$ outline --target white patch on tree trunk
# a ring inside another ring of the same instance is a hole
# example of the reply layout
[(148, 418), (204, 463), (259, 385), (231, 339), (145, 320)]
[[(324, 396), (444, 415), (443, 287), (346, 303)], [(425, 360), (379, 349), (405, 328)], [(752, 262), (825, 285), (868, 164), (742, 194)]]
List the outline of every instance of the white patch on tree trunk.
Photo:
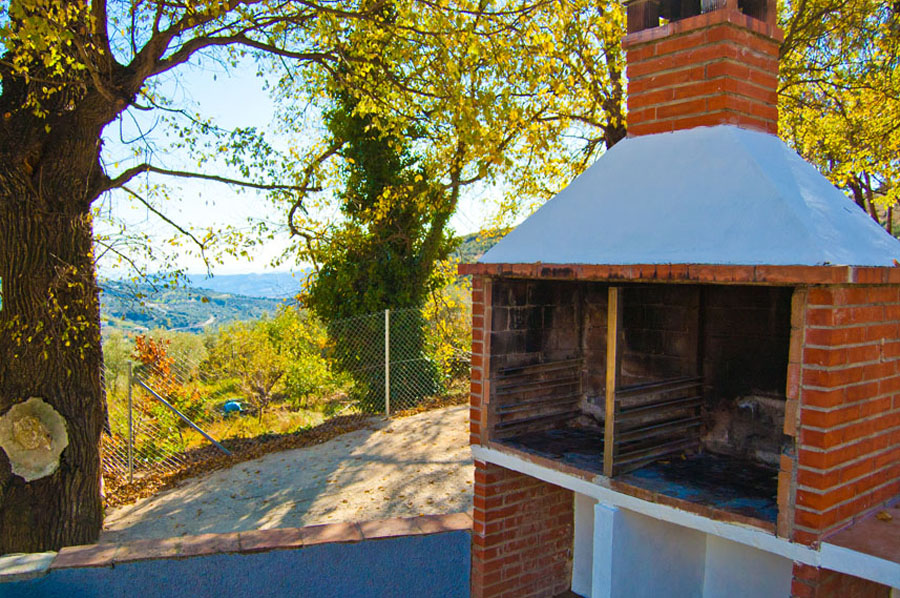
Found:
[(56, 471), (59, 465), (59, 457), (68, 444), (68, 437), (64, 418), (49, 404), (37, 397), (31, 397), (26, 402), (15, 405), (0, 418), (0, 447), (6, 454), (11, 464), (13, 473), (22, 477), (28, 482), (47, 476)]

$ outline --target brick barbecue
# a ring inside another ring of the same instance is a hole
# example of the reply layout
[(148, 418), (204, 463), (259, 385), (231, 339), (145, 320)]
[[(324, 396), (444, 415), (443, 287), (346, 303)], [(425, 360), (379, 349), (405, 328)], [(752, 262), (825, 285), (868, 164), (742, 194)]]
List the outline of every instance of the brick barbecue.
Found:
[[(900, 268), (895, 267), (900, 245), (777, 140), (776, 96), (779, 41), (774, 1), (714, 2), (635, 0), (627, 5), (628, 138), (476, 263), (459, 267), (473, 278), (471, 440), (476, 459), (472, 580), (472, 596), (555, 596), (569, 590), (585, 596), (655, 595), (654, 578), (621, 581), (630, 544), (601, 529), (655, 529), (677, 519), (678, 533), (704, 534), (699, 587), (683, 570), (659, 580), (676, 597), (676, 577), (687, 595), (717, 596), (715, 584), (738, 575), (741, 559), (758, 564), (772, 585), (743, 584), (741, 596), (769, 596), (776, 585), (785, 597), (889, 596), (895, 570), (881, 557), (877, 576), (825, 568), (831, 537), (891, 507), (900, 495)], [(627, 181), (629, 160), (665, 180), (662, 198), (653, 183)], [(676, 209), (685, 219), (660, 217), (658, 230), (631, 205), (640, 201), (648, 211)], [(736, 205), (702, 230), (681, 230), (730, 201)], [(710, 547), (716, 542), (734, 543), (741, 557), (731, 564)], [(661, 530), (644, 537), (644, 543), (668, 542)], [(721, 154), (724, 175), (710, 172)], [(567, 214), (574, 215), (571, 228), (558, 225)], [(813, 227), (789, 231), (794, 220)], [(614, 185), (635, 187), (634, 197)]]

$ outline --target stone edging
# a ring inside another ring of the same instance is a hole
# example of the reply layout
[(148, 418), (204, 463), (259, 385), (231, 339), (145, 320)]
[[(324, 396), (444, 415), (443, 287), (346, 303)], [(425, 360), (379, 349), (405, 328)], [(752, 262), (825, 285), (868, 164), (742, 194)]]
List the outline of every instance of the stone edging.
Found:
[(32, 579), (57, 569), (113, 567), (117, 564), (156, 559), (175, 559), (229, 553), (245, 554), (287, 549), (297, 549), (309, 546), (332, 543), (356, 543), (364, 541), (472, 530), (472, 513), (448, 514), (366, 521), (357, 523), (336, 523), (294, 528), (274, 529), (141, 540), (125, 543), (98, 544), (66, 547), (57, 552), (11, 555), (0, 557), (0, 583)]

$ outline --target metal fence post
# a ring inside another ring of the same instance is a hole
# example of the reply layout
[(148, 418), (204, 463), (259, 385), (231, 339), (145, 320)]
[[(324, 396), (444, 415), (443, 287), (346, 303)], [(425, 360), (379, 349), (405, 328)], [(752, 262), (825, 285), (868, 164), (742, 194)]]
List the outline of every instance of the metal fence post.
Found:
[(133, 387), (133, 369), (132, 362), (128, 360), (128, 379), (127, 406), (128, 436), (127, 455), (128, 477), (129, 483), (133, 483), (133, 451), (134, 445), (133, 422), (133, 401), (132, 397)]
[(385, 394), (385, 408), (386, 416), (390, 417), (390, 309), (385, 309)]

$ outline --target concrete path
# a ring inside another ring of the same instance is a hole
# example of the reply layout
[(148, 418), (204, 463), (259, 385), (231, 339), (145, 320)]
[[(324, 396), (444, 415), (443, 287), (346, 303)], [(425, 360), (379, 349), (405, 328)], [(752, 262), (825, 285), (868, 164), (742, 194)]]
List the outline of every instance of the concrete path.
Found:
[(472, 505), (473, 462), (468, 444), (467, 406), (455, 406), (396, 420), (376, 422), (369, 428), (352, 432), (319, 445), (277, 453), (183, 482), (180, 486), (107, 513), (100, 542), (120, 542), (138, 539), (302, 526), (321, 523), (468, 511)]

